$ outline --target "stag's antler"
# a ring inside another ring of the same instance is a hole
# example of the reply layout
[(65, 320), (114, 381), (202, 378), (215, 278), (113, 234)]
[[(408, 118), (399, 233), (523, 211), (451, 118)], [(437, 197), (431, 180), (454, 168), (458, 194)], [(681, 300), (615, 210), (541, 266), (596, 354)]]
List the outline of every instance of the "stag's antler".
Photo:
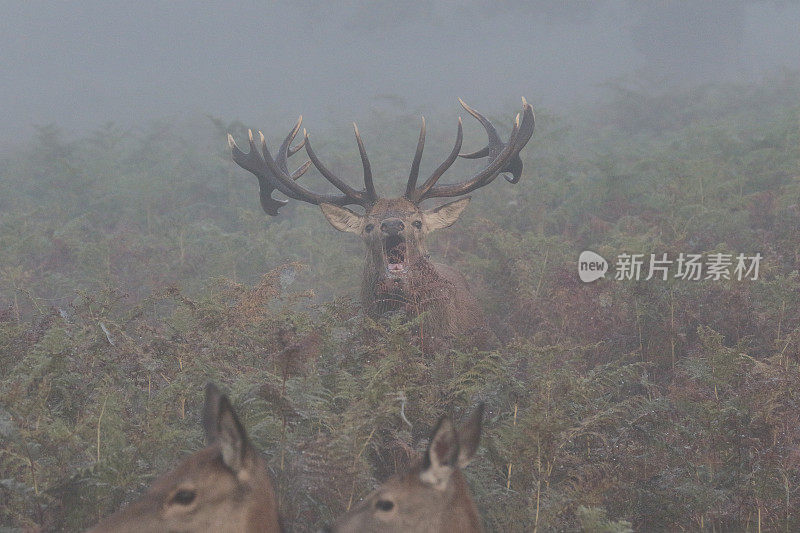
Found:
[[(290, 198), (313, 204), (329, 203), (341, 206), (348, 205), (360, 205), (366, 208), (374, 203), (377, 199), (368, 158), (357, 128), (354, 123), (355, 133), (363, 165), (365, 186), (364, 190), (355, 190), (334, 174), (323, 165), (312, 150), (308, 134), (304, 130), (304, 140), (296, 146), (290, 146), (299, 131), (302, 121), (302, 115), (281, 145), (276, 158), (273, 158), (267, 147), (264, 135), (259, 131), (261, 146), (261, 153), (257, 150), (251, 129), (249, 133), (249, 152), (245, 154), (238, 147), (230, 133), (228, 139), (233, 159), (238, 165), (252, 173), (258, 178), (260, 189), (260, 199), (263, 210), (272, 217), (278, 214), (278, 210), (289, 202), (272, 198), (272, 192), (276, 189)], [(344, 195), (318, 194), (294, 182), (304, 174), (312, 163), (326, 179)], [(287, 164), (288, 158), (304, 147), (310, 159), (293, 172), (289, 172)]]
[[(249, 131), (249, 152), (245, 154), (238, 147), (229, 133), (228, 140), (234, 162), (257, 177), (260, 185), (260, 199), (263, 210), (274, 217), (287, 202), (271, 198), (275, 188), (290, 198), (313, 204), (328, 203), (338, 205), (360, 205), (366, 209), (378, 200), (374, 185), (370, 163), (356, 124), (354, 129), (363, 167), (364, 189), (356, 190), (326, 168), (312, 149), (308, 134), (304, 131), (304, 140), (296, 146), (290, 146), (300, 128), (302, 121), (301, 116), (279, 148), (277, 158), (273, 158), (268, 149), (263, 134), (259, 131), (261, 146), (260, 154), (254, 141), (253, 132)], [(508, 142), (503, 143), (495, 128), (486, 118), (459, 99), (462, 106), (483, 125), (488, 137), (488, 145), (482, 149), (468, 154), (460, 154), (463, 137), (462, 123), (459, 117), (455, 146), (447, 158), (420, 187), (416, 186), (425, 142), (426, 128), (423, 119), (417, 147), (404, 196), (417, 204), (428, 198), (461, 196), (490, 183), (501, 173), (510, 173), (512, 177), (505, 176), (509, 182), (516, 183), (520, 180), (523, 166), (519, 153), (532, 136), (535, 123), (532, 107), (523, 99), (522, 119), (517, 115)], [(470, 159), (490, 158), (487, 167), (461, 183), (441, 185), (436, 185), (437, 181), (452, 165), (458, 157)], [(306, 172), (312, 163), (322, 175), (343, 194), (337, 195), (316, 193), (294, 182)], [(287, 164), (289, 158), (304, 147), (310, 159), (293, 172), (289, 172)]]
[[(418, 189), (416, 185), (425, 141), (425, 124), (423, 120), (417, 148), (406, 188), (405, 197), (417, 204), (428, 198), (461, 196), (489, 184), (501, 173), (511, 173), (512, 177), (505, 177), (511, 183), (516, 183), (520, 180), (523, 166), (519, 153), (533, 135), (535, 120), (532, 108), (523, 97), (522, 119), (517, 114), (508, 142), (504, 144), (495, 128), (486, 118), (459, 99), (462, 107), (482, 124), (487, 133), (489, 143), (483, 149), (467, 154), (460, 154), (463, 135), (461, 119), (459, 119), (455, 146), (447, 158)], [(489, 163), (486, 168), (464, 181), (456, 184), (436, 185), (437, 181), (450, 167), (458, 157), (473, 159), (488, 157)]]

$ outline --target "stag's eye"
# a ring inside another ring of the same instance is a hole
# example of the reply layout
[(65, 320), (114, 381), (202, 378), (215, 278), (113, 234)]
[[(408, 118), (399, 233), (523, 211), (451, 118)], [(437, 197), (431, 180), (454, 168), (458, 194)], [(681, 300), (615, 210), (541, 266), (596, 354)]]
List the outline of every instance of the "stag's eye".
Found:
[(422, 226), (422, 222), (418, 220), (416, 222), (415, 220), (412, 224), (415, 228), (420, 229)]
[(194, 501), (197, 493), (193, 490), (183, 489), (176, 492), (174, 496), (172, 497), (171, 502), (172, 503), (184, 506), (190, 505)]
[(394, 503), (389, 500), (380, 500), (380, 499), (376, 501), (375, 506), (378, 510), (385, 512), (391, 511), (394, 507)]
[(374, 224), (367, 224), (365, 227), (365, 231), (368, 233), (372, 231), (374, 228)]

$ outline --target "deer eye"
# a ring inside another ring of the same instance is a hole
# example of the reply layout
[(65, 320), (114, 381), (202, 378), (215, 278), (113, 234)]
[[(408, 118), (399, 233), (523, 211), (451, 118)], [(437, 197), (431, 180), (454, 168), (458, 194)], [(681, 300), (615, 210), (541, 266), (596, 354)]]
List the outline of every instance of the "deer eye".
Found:
[(387, 500), (377, 500), (375, 504), (375, 507), (379, 510), (385, 512), (391, 511), (393, 509), (394, 505), (393, 501)]
[(368, 233), (372, 231), (374, 228), (374, 224), (367, 224), (365, 227), (365, 231)]
[(194, 501), (196, 496), (196, 491), (192, 490), (183, 489), (176, 492), (174, 496), (172, 497), (171, 502), (172, 503), (184, 506), (190, 505)]
[(416, 222), (415, 220), (412, 224), (415, 228), (420, 229), (422, 226), (422, 222), (418, 220)]

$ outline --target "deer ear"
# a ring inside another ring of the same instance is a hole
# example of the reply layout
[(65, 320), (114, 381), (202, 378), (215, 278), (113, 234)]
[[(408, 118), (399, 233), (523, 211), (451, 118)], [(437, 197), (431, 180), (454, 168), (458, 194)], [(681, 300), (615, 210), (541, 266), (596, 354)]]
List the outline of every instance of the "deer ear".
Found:
[(203, 414), (203, 422), (207, 444), (219, 444), (224, 464), (236, 473), (240, 472), (245, 466), (252, 452), (247, 435), (234, 410), (227, 396), (223, 395), (214, 384), (209, 383), (206, 388), (206, 402)]
[(217, 441), (219, 434), (219, 430), (217, 423), (219, 412), (219, 405), (222, 394), (217, 386), (213, 383), (209, 382), (206, 386), (205, 391), (205, 401), (202, 418), (202, 423), (205, 434), (205, 445), (210, 445)]
[(468, 465), (477, 450), (479, 444), (481, 432), (484, 408), (484, 404), (482, 401), (475, 409), (465, 424), (458, 430), (459, 454), (457, 463), (459, 468), (463, 468)]
[(456, 467), (459, 455), (459, 448), (458, 435), (452, 422), (448, 417), (442, 417), (433, 432), (424, 460), (420, 477), (421, 481), (438, 489), (443, 490)]
[(471, 197), (466, 197), (445, 204), (423, 213), (423, 218), (426, 229), (430, 231), (451, 226), (459, 217), (470, 201)]
[(326, 218), (333, 227), (340, 231), (361, 234), (364, 216), (356, 213), (346, 208), (326, 203), (320, 203), (319, 206)]

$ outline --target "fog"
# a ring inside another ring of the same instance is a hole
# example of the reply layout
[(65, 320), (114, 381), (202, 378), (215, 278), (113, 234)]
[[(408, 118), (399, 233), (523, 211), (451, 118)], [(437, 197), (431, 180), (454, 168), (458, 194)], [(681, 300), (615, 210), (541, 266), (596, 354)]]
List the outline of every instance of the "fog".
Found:
[(135, 126), (156, 118), (174, 119), (205, 114), (264, 127), (273, 120), (281, 121), (281, 130), (301, 112), (314, 125), (347, 123), (374, 107), (391, 106), (403, 111), (423, 112), (456, 109), (458, 96), (485, 109), (516, 107), (521, 95), (552, 110), (597, 97), (608, 84), (619, 80), (657, 87), (721, 80), (749, 80), (781, 68), (800, 66), (800, 5), (788, 2), (574, 2), (567, 6), (552, 2), (422, 1), (413, 3), (352, 1), (326, 2), (306, 0), (280, 3), (241, 2), (235, 6), (186, 2), (147, 2), (17, 3), (5, 6), (0, 42), (3, 74), (0, 84), (4, 112), (0, 140), (4, 145), (31, 134), (33, 126), (53, 123), (77, 133), (109, 121)]
[[(85, 531), (138, 497), (155, 479), (211, 444), (160, 482), (129, 514), (156, 530), (194, 530), (197, 523), (220, 524), (251, 514), (278, 508), (287, 532), (317, 532), (350, 509), (375, 513), (375, 524), (422, 516), (425, 526), (484, 523), (486, 531), (800, 531), (800, 104), (800, 2), (771, 0), (421, 1), (374, 0), (258, 2), (30, 2), (5, 2), (0, 27), (0, 500), (0, 531)], [(288, 145), (279, 144), (301, 113), (313, 137), (285, 168), (314, 163), (296, 186), (338, 195), (326, 199), (293, 186), (283, 172)], [(263, 129), (275, 165), (229, 150), (226, 131), (246, 150), (248, 127)], [(460, 106), (459, 96), (495, 123), (505, 148)], [(370, 492), (391, 475), (404, 473), (417, 455), (423, 462), (397, 489)], [(371, 162), (361, 159), (349, 122), (358, 120)], [(418, 140), (419, 114), (428, 117), (424, 158)], [(231, 414), (207, 382), (216, 382), (240, 416)], [(484, 423), (460, 423), (485, 404)], [(464, 117), (463, 136), (453, 149), (457, 115)], [(512, 117), (522, 109), (524, 119), (512, 137)], [(286, 197), (292, 198), (276, 217), (274, 201)]]

